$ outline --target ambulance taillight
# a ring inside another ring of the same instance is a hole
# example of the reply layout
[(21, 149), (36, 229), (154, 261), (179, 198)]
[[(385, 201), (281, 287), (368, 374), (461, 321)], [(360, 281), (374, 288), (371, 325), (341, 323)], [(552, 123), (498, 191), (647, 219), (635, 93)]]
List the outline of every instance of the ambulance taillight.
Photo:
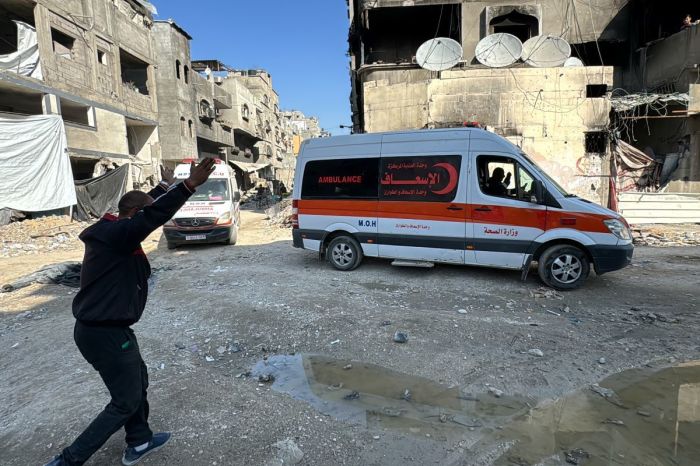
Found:
[(297, 200), (293, 200), (292, 205), (292, 228), (294, 229), (298, 229), (299, 227), (298, 203), (299, 201)]

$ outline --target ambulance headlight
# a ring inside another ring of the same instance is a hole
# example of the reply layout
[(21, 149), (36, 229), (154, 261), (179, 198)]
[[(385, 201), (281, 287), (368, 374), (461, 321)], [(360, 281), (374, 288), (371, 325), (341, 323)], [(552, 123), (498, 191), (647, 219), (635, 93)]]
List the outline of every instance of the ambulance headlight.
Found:
[(168, 227), (172, 227), (176, 226), (176, 225), (172, 219), (165, 222), (164, 226)]
[(628, 227), (621, 221), (616, 219), (612, 219), (608, 220), (605, 220), (604, 223), (611, 233), (617, 237), (623, 240), (631, 240), (632, 236), (630, 231)]
[(232, 217), (230, 212), (227, 212), (218, 218), (216, 224), (227, 224), (231, 222)]

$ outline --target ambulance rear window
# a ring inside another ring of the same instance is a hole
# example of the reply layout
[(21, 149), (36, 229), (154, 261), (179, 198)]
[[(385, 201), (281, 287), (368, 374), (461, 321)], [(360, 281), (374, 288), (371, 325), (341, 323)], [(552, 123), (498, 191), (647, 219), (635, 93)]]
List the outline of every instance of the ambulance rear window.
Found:
[(301, 195), (302, 199), (376, 199), (378, 195), (379, 157), (370, 158), (323, 160), (312, 161), (307, 163), (304, 172)]

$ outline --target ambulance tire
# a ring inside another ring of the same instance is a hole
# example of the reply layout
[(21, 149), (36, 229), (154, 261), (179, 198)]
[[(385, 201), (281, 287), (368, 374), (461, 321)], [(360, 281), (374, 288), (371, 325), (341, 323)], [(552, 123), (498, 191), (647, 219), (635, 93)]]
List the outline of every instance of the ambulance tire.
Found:
[(590, 272), (590, 262), (586, 253), (577, 247), (566, 244), (561, 244), (552, 246), (543, 252), (538, 261), (538, 273), (542, 281), (548, 286), (557, 290), (566, 291), (577, 289), (584, 283)]
[(326, 256), (331, 265), (335, 268), (342, 271), (349, 271), (353, 270), (359, 266), (363, 258), (363, 252), (361, 246), (355, 239), (350, 236), (343, 235), (333, 238), (326, 249)]
[(166, 245), (168, 250), (172, 250), (177, 248), (177, 245), (173, 243), (169, 242), (167, 242)]
[(238, 233), (238, 229), (235, 227), (233, 227), (229, 238), (225, 243), (225, 244), (230, 245), (235, 245), (237, 241)]

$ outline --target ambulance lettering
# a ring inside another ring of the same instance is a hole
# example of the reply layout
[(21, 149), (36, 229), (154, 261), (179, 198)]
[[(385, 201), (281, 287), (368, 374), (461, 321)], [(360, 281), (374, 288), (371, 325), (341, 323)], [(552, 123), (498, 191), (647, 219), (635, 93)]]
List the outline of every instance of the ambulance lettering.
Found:
[(358, 226), (361, 227), (368, 227), (376, 228), (377, 226), (377, 221), (375, 220), (358, 220)]

